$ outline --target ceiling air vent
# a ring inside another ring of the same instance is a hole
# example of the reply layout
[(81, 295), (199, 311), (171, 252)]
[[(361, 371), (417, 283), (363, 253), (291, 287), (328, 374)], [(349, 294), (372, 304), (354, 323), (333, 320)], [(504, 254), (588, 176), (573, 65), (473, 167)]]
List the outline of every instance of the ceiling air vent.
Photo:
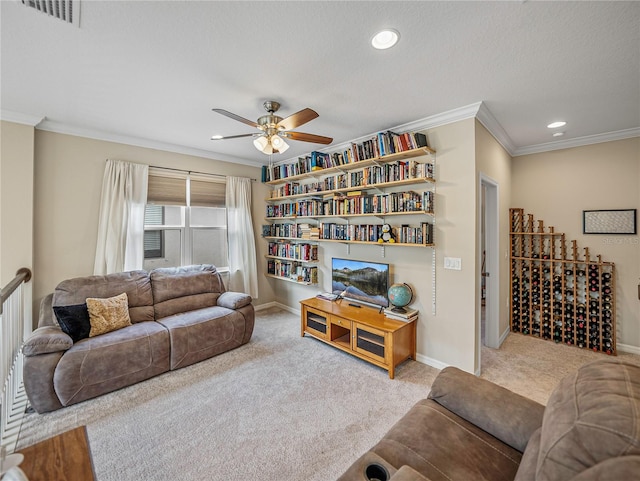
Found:
[(74, 25), (79, 27), (80, 7), (80, 0), (21, 0), (23, 5), (53, 17)]

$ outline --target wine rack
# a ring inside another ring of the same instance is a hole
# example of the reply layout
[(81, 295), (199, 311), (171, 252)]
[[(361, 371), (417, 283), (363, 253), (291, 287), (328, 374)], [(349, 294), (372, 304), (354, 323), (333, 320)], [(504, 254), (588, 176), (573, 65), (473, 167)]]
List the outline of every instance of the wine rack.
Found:
[(532, 214), (525, 215), (523, 209), (513, 207), (510, 211), (511, 271), (510, 304), (511, 308), (510, 321), (511, 331), (612, 355), (616, 355), (615, 291), (615, 263), (602, 261), (601, 256), (592, 256), (586, 246), (581, 254), (574, 239), (568, 247), (565, 234), (556, 232), (553, 227), (545, 227), (543, 221), (534, 219)]

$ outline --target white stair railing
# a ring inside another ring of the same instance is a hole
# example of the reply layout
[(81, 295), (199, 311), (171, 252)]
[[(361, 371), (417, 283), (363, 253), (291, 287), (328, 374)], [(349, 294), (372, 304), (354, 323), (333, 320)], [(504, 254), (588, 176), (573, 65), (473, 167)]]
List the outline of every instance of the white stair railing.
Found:
[(25, 411), (27, 400), (23, 384), (23, 370), (22, 347), (23, 342), (32, 332), (31, 284), (27, 284), (31, 278), (31, 271), (25, 267), (16, 272), (16, 277), (0, 291), (0, 379), (2, 383), (0, 395), (0, 445), (10, 452), (14, 450)]

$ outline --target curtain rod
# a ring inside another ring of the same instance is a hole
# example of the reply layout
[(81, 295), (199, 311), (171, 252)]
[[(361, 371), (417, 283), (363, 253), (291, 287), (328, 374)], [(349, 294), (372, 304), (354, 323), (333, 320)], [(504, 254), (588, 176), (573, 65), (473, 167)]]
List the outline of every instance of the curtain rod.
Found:
[[(231, 176), (220, 174), (216, 174), (189, 170), (173, 168), (156, 166), (152, 165), (148, 165), (148, 167), (156, 169), (167, 170), (182, 172), (190, 174), (200, 174), (226, 178)], [(252, 182), (257, 182), (257, 179), (249, 178)], [(246, 178), (248, 177), (237, 176), (242, 178)], [(104, 160), (108, 161), (109, 159)]]
[[(184, 172), (190, 174), (200, 174), (213, 176), (225, 178), (230, 177), (229, 175), (217, 174), (189, 170), (173, 168), (164, 167), (149, 165), (150, 168), (152, 168), (164, 170), (168, 170), (180, 172)], [(258, 180), (253, 178), (249, 178), (249, 179), (254, 182)], [(244, 177), (242, 178), (246, 178), (248, 177)], [(237, 176), (240, 177), (242, 176)]]

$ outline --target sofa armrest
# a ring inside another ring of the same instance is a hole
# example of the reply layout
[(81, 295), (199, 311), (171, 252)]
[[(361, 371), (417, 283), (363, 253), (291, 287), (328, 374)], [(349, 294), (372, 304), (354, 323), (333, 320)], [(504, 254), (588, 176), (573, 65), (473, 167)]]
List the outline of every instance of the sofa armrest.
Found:
[(520, 452), (524, 451), (531, 436), (542, 424), (544, 406), (484, 379), (479, 378), (454, 367), (447, 367), (440, 372), (433, 384), (428, 397), (462, 418), (472, 423)]
[(404, 464), (388, 481), (430, 481), (430, 479), (424, 476), (409, 466)]
[(252, 299), (250, 295), (244, 293), (228, 291), (221, 294), (218, 298), (217, 303), (219, 306), (231, 309), (238, 309), (247, 305), (251, 303)]
[(65, 351), (69, 349), (73, 346), (73, 341), (71, 337), (62, 331), (59, 327), (53, 326), (47, 326), (36, 329), (23, 344), (23, 353), (26, 357), (30, 357), (49, 353)]

